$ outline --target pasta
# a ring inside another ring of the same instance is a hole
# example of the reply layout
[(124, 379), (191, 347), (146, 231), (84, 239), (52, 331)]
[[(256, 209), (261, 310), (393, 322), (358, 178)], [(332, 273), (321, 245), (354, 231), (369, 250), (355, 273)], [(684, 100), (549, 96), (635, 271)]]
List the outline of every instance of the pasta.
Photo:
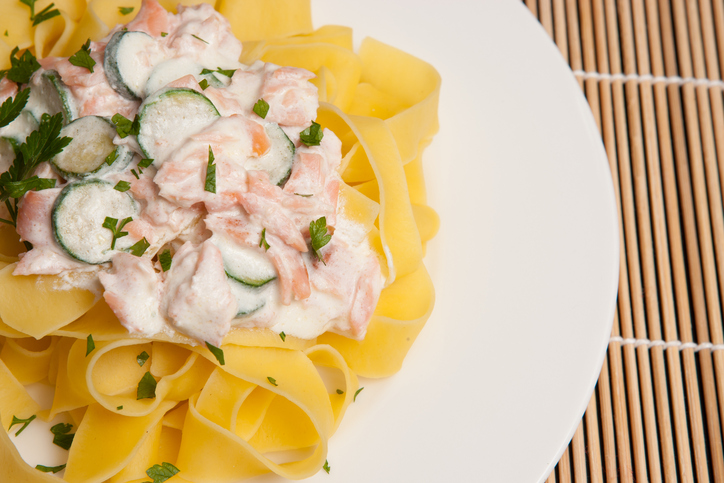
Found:
[[(438, 128), (437, 117), (440, 77), (429, 64), (376, 40), (365, 39), (358, 54), (352, 50), (352, 30), (330, 25), (312, 30), (309, 0), (279, 0), (271, 10), (265, 0), (205, 0), (230, 19), (235, 35), (245, 42), (241, 62), (265, 61), (314, 71), (321, 102), (317, 122), (335, 132), (342, 142), (343, 162), (339, 207), (347, 216), (371, 230), (371, 241), (388, 281), (362, 342), (327, 332), (313, 341), (289, 337), (284, 340), (268, 329), (233, 329), (223, 340), (224, 366), (206, 347), (190, 345), (188, 339), (159, 335), (150, 339), (130, 337), (103, 299), (84, 289), (65, 290), (61, 276), (12, 276), (18, 253), (25, 250), (12, 228), (0, 228), (0, 421), (7, 430), (15, 418), (25, 419), (35, 415), (46, 421), (63, 414), (71, 418), (76, 429), (63, 479), (69, 482), (146, 482), (148, 468), (167, 462), (179, 469), (175, 482), (232, 482), (269, 472), (294, 480), (314, 475), (325, 463), (328, 444), (359, 389), (358, 376), (376, 378), (396, 373), (434, 306), (434, 289), (423, 262), (426, 243), (436, 234), (439, 222), (436, 213), (427, 205), (421, 154)], [(18, 1), (3, 7), (0, 34), (0, 68), (7, 69), (12, 48), (30, 49), (39, 57), (73, 55), (86, 40), (103, 38), (115, 24), (128, 22), (118, 7), (140, 8), (141, 0), (54, 0), (60, 15), (32, 27), (26, 6)], [(55, 482), (59, 477), (33, 469), (22, 460), (7, 431), (0, 431), (0, 482)], [(43, 410), (29, 395), (24, 386), (40, 381), (55, 387), (52, 407)], [(155, 384), (155, 397), (138, 399), (139, 383), (149, 373)], [(327, 388), (319, 369), (336, 375), (336, 391)], [(164, 0), (160, 3), (172, 12), (175, 1)], [(136, 358), (144, 352), (148, 356), (143, 365)], [(89, 354), (89, 335), (95, 347)], [(201, 2), (184, 0), (184, 6)]]

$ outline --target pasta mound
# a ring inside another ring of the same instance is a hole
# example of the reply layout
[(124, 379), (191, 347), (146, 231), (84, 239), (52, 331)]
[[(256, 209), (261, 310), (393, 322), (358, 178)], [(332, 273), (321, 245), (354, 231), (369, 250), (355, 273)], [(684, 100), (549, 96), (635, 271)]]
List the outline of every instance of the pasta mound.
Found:
[[(370, 241), (381, 260), (389, 285), (384, 289), (364, 340), (358, 341), (327, 332), (314, 340), (283, 338), (266, 329), (233, 329), (223, 341), (224, 364), (205, 346), (194, 347), (166, 336), (150, 339), (131, 338), (102, 299), (81, 288), (65, 289), (57, 276), (12, 276), (18, 253), (25, 250), (11, 226), (0, 227), (0, 421), (7, 430), (16, 419), (38, 418), (49, 421), (60, 415), (75, 426), (63, 479), (69, 482), (147, 482), (147, 469), (168, 462), (179, 470), (174, 481), (201, 482), (236, 481), (269, 472), (294, 480), (312, 476), (325, 465), (328, 443), (359, 389), (358, 376), (378, 378), (395, 374), (433, 309), (434, 289), (422, 260), (426, 242), (435, 235), (439, 223), (437, 215), (427, 204), (421, 157), (436, 130), (440, 77), (431, 65), (374, 39), (365, 39), (358, 53), (354, 53), (351, 28), (330, 26), (312, 29), (309, 0), (282, 0), (273, 11), (265, 0), (207, 0), (231, 21), (235, 35), (245, 43), (241, 61), (247, 65), (257, 60), (314, 71), (321, 101), (317, 121), (341, 138), (343, 158), (340, 206), (347, 216), (370, 229)], [(102, 39), (114, 25), (128, 22), (135, 14), (123, 13), (119, 6), (138, 9), (141, 1), (81, 0), (54, 0), (59, 14), (33, 27), (27, 6), (18, 1), (3, 7), (0, 34), (0, 68), (8, 69), (12, 48), (28, 49), (39, 57), (73, 55), (87, 39)], [(13, 442), (17, 425), (10, 432), (0, 431), (0, 482), (60, 482), (59, 476), (39, 471), (23, 462)], [(25, 388), (35, 382), (54, 386), (54, 399), (51, 408), (41, 408)], [(328, 390), (318, 368), (331, 368), (339, 374), (339, 387)], [(155, 382), (154, 397), (141, 397), (141, 380)], [(270, 456), (289, 450), (285, 462)], [(170, 11), (175, 11), (173, 0), (159, 2)]]

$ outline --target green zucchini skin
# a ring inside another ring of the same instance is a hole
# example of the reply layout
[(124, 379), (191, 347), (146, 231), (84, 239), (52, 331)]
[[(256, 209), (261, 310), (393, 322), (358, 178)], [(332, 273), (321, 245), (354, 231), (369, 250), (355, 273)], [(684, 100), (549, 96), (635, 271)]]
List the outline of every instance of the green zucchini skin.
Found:
[(164, 88), (157, 91), (146, 99), (140, 107), (138, 116), (140, 128), (137, 138), (140, 147), (145, 157), (154, 159), (154, 166), (159, 167), (170, 153), (184, 143), (188, 137), (201, 131), (214, 122), (220, 115), (213, 103), (204, 95), (192, 89), (184, 88)]
[[(118, 31), (111, 38), (106, 47), (104, 61), (104, 71), (109, 84), (118, 94), (129, 100), (139, 100), (143, 97), (145, 85), (153, 66), (141, 66), (133, 62), (135, 55), (135, 50), (139, 48), (146, 53), (150, 47), (152, 50), (156, 43), (155, 39), (144, 32), (136, 31)], [(160, 60), (160, 54), (158, 59), (152, 59), (152, 64)], [(126, 56), (131, 56), (130, 63)]]
[(119, 238), (116, 242), (115, 250), (110, 249), (112, 237), (110, 230), (102, 226), (106, 215), (120, 220), (127, 217), (135, 217), (138, 212), (138, 205), (130, 194), (116, 191), (111, 183), (97, 178), (90, 178), (67, 184), (61, 191), (54, 204), (51, 214), (51, 224), (54, 237), (59, 246), (71, 257), (84, 263), (95, 265), (109, 262), (115, 252), (127, 247), (131, 242), (125, 238)]
[(43, 113), (54, 115), (62, 112), (64, 125), (69, 123), (78, 117), (78, 112), (70, 90), (64, 82), (58, 72), (53, 70), (48, 70), (39, 75), (34, 76), (30, 84), (31, 92), (29, 100), (26, 108), (36, 120), (41, 119)]
[(266, 303), (266, 299), (264, 295), (265, 291), (263, 287), (253, 287), (238, 281), (231, 277), (226, 277), (232, 293), (235, 297), (237, 302), (237, 313), (235, 317), (242, 317), (250, 314), (264, 307)]

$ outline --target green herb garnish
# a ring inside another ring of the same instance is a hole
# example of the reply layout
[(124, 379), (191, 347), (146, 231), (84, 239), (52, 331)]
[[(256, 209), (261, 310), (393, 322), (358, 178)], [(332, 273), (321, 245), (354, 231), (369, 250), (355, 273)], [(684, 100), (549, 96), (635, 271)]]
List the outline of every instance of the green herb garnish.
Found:
[(137, 115), (133, 121), (130, 120), (118, 113), (111, 118), (112, 123), (116, 126), (116, 130), (118, 134), (121, 138), (125, 138), (129, 135), (139, 135), (140, 125)]
[(143, 255), (150, 246), (150, 244), (144, 236), (143, 238), (128, 248), (128, 252), (134, 255), (139, 257)]
[(66, 464), (65, 464), (57, 466), (51, 467), (40, 465), (36, 465), (35, 469), (45, 473), (53, 473), (53, 474), (57, 473), (62, 470), (66, 467)]
[(207, 89), (209, 85), (207, 80), (205, 79), (204, 79), (199, 82), (199, 86), (200, 86), (202, 90), (206, 90)]
[(269, 109), (269, 104), (262, 98), (260, 98), (253, 107), (253, 112), (263, 119), (264, 119), (268, 113)]
[(325, 460), (325, 462), (323, 466), (323, 468), (329, 475), (331, 467), (329, 465), (327, 460)]
[(215, 70), (210, 70), (205, 68), (201, 71), (200, 75), (204, 75), (216, 73), (219, 73), (228, 77), (232, 77), (236, 69), (229, 69), (225, 70), (220, 67), (216, 67), (218, 68)]
[(261, 238), (259, 243), (259, 247), (263, 247), (266, 252), (270, 247), (270, 246), (266, 239), (265, 235), (266, 231), (266, 228), (264, 228), (261, 233)]
[(134, 7), (119, 7), (119, 11), (121, 14), (122, 15), (127, 15), (133, 12), (134, 11)]
[(132, 217), (128, 217), (124, 219), (119, 222), (117, 219), (110, 217), (106, 217), (102, 225), (105, 228), (109, 229), (112, 233), (111, 250), (115, 249), (115, 244), (117, 239), (128, 235), (128, 232), (121, 231), (125, 225), (132, 221)]
[(35, 26), (44, 21), (54, 17), (60, 15), (59, 9), (53, 9), (55, 3), (52, 3), (36, 14), (35, 13), (35, 4), (37, 0), (19, 0), (24, 4), (30, 7), (31, 12), (30, 19), (33, 23), (32, 25)]
[(270, 376), (268, 376), (267, 379), (272, 385), (277, 386), (278, 386), (277, 382), (275, 381), (277, 380)]
[(356, 402), (356, 398), (360, 392), (364, 389), (364, 387), (360, 387), (355, 393), (353, 398), (353, 402)]
[(129, 182), (121, 180), (114, 186), (114, 189), (121, 192), (125, 192), (129, 190), (131, 186)]
[(161, 32), (161, 37), (165, 37), (169, 34), (167, 32)]
[(105, 163), (109, 166), (110, 166), (117, 160), (118, 156), (118, 148), (115, 148), (105, 159)]
[(23, 432), (32, 421), (38, 416), (33, 415), (26, 419), (21, 419), (14, 416), (13, 417), (11, 424), (8, 429), (8, 431), (12, 429), (12, 427), (18, 424), (22, 424), (22, 426), (15, 434), (16, 437)]
[(196, 38), (198, 40), (203, 42), (207, 44), (208, 44), (210, 43), (201, 38), (193, 34), (192, 33), (192, 37)]
[(168, 271), (171, 267), (172, 261), (172, 256), (170, 252), (170, 250), (166, 250), (161, 253), (160, 253), (158, 258), (161, 265), (162, 271), (164, 272)]
[(214, 346), (208, 342), (205, 342), (206, 346), (222, 366), (225, 365), (224, 353), (223, 350), (215, 346)]
[(312, 248), (316, 256), (326, 265), (320, 252), (321, 248), (328, 244), (332, 237), (332, 235), (327, 234), (326, 217), (322, 217), (317, 220), (310, 222), (309, 230), (312, 244)]
[(157, 382), (148, 370), (139, 382), (137, 389), (137, 400), (156, 397), (156, 392)]
[(285, 332), (283, 331), (279, 333), (279, 335), (282, 341), (285, 342), (286, 336)]
[(336, 393), (340, 395), (344, 394), (344, 391), (340, 389), (338, 389), (337, 388)]
[(148, 158), (143, 158), (138, 162), (138, 166), (141, 168), (145, 168), (143, 169), (150, 167), (154, 161), (154, 159)]
[(137, 356), (137, 361), (138, 365), (142, 367), (147, 361), (149, 359), (150, 355), (145, 351), (144, 351)]
[(30, 89), (26, 88), (21, 91), (13, 98), (6, 99), (0, 106), (0, 128), (7, 126), (19, 116), (27, 103), (30, 93)]
[(75, 53), (68, 59), (70, 63), (76, 66), (87, 68), (93, 74), (96, 62), (90, 55), (91, 52), (90, 47), (90, 38), (83, 45), (80, 50)]
[(206, 171), (205, 182), (205, 186), (204, 188), (206, 192), (216, 193), (216, 165), (214, 164), (215, 158), (211, 146), (209, 146), (208, 162)]
[(323, 132), (320, 125), (313, 121), (311, 125), (300, 133), (300, 139), (305, 145), (310, 146), (315, 146), (320, 145), (323, 138)]
[(15, 47), (10, 54), (11, 69), (2, 72), (10, 80), (20, 84), (28, 84), (33, 73), (41, 67), (34, 55), (29, 50), (25, 50), (20, 57), (16, 57), (16, 55), (19, 51), (19, 47)]
[(87, 343), (86, 358), (95, 348), (95, 344), (91, 333), (87, 337)]
[(181, 471), (170, 463), (165, 462), (160, 465), (155, 465), (148, 469), (146, 473), (149, 477), (153, 479), (153, 483), (162, 483), (166, 481)]
[(75, 434), (69, 434), (73, 426), (72, 424), (60, 423), (52, 426), (50, 430), (54, 437), (52, 443), (66, 450), (69, 450), (73, 441)]

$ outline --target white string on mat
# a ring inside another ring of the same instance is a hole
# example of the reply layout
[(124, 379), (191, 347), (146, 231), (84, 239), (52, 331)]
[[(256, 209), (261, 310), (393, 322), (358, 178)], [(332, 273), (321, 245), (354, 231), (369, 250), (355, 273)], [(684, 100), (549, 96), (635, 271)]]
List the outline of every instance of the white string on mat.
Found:
[(613, 74), (594, 72), (588, 72), (580, 70), (573, 71), (574, 76), (587, 80), (592, 79), (596, 80), (621, 81), (625, 82), (634, 81), (639, 83), (648, 82), (652, 84), (678, 85), (691, 84), (695, 86), (702, 86), (724, 88), (724, 81), (721, 80), (701, 79), (690, 77), (683, 78), (678, 76), (657, 76), (655, 77), (650, 74), (623, 74), (621, 73)]
[(645, 346), (649, 349), (660, 346), (666, 349), (673, 347), (677, 347), (681, 350), (693, 348), (695, 352), (707, 349), (711, 351), (724, 350), (724, 344), (717, 344), (715, 345), (709, 342), (698, 344), (691, 342), (684, 343), (678, 340), (672, 341), (655, 340), (630, 338), (623, 338), (619, 336), (611, 336), (608, 343), (618, 343), (623, 346), (626, 345), (634, 345), (635, 348)]

